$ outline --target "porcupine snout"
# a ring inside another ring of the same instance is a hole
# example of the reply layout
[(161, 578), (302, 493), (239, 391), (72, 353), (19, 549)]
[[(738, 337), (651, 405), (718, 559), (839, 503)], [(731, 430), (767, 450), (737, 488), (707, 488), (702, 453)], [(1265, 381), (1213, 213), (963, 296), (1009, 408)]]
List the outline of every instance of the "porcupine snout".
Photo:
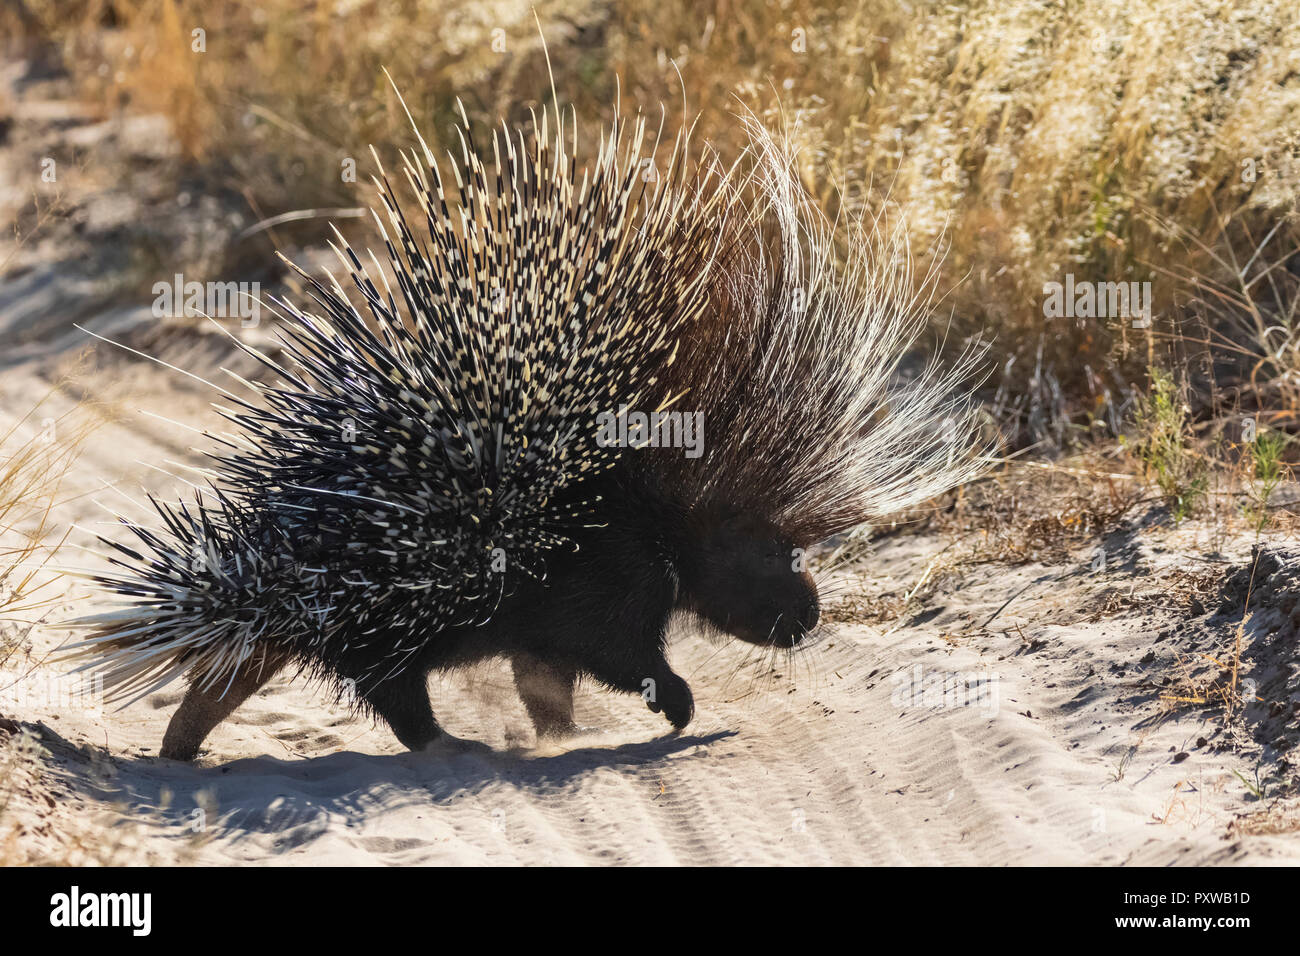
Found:
[(797, 647), (817, 625), (820, 615), (820, 602), (815, 583), (807, 571), (795, 576), (792, 590), (786, 594), (783, 602), (769, 606), (767, 615), (773, 622), (768, 640), (759, 643), (768, 643), (782, 647)]
[(805, 633), (810, 632), (817, 626), (820, 616), (820, 603), (817, 595), (814, 593), (805, 600), (798, 613), (798, 622)]
[(748, 515), (732, 515), (719, 520), (705, 520), (694, 551), (681, 567), (685, 605), (717, 629), (751, 644), (794, 648), (817, 626), (821, 608), (815, 580), (803, 566), (803, 548), (797, 547), (773, 525)]

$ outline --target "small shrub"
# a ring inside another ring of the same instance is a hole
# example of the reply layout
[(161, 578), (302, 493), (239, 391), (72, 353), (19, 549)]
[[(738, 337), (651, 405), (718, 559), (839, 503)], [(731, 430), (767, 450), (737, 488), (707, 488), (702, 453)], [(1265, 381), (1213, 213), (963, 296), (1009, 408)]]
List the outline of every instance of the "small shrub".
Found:
[(1145, 472), (1158, 486), (1175, 520), (1181, 521), (1193, 514), (1206, 495), (1209, 481), (1208, 467), (1191, 447), (1190, 412), (1172, 375), (1153, 366), (1150, 370), (1151, 382), (1148, 395), (1138, 400), (1135, 417), (1138, 435), (1133, 445), (1135, 454), (1143, 466)]
[(1263, 531), (1269, 520), (1269, 505), (1272, 494), (1285, 477), (1286, 469), (1282, 459), (1288, 440), (1287, 435), (1274, 431), (1260, 432), (1250, 445), (1250, 470), (1249, 495), (1243, 506), (1243, 514), (1257, 534)]

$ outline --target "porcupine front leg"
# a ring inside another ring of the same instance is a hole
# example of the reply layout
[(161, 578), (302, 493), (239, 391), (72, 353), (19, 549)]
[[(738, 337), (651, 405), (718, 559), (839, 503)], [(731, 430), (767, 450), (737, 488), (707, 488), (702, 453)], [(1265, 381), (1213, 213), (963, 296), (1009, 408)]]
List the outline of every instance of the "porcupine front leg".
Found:
[(646, 686), (643, 680), (641, 693), (649, 709), (655, 713), (663, 713), (676, 730), (681, 731), (690, 723), (694, 715), (694, 703), (693, 694), (688, 684), (668, 666), (664, 659), (657, 678), (651, 678), (653, 684)]
[(251, 658), (242, 665), (232, 681), (217, 680), (204, 689), (199, 680), (192, 683), (168, 725), (159, 754), (165, 758), (186, 761), (194, 760), (201, 745), (209, 733), (266, 683), (288, 663), (289, 657), (268, 652), (257, 658)]
[(531, 655), (517, 654), (512, 657), (512, 668), (516, 687), (534, 725), (538, 738), (567, 736), (578, 732), (574, 719), (573, 693), (577, 677), (577, 670), (570, 666), (549, 664)]
[(689, 724), (694, 714), (693, 695), (687, 682), (671, 669), (661, 647), (656, 647), (651, 651), (639, 654), (600, 657), (592, 660), (588, 669), (592, 676), (614, 689), (640, 695), (652, 712), (663, 714), (678, 731)]
[(401, 743), (411, 751), (422, 751), (440, 737), (447, 736), (436, 721), (429, 697), (426, 671), (418, 667), (410, 667), (399, 671), (377, 685), (360, 693), (366, 703), (389, 727)]

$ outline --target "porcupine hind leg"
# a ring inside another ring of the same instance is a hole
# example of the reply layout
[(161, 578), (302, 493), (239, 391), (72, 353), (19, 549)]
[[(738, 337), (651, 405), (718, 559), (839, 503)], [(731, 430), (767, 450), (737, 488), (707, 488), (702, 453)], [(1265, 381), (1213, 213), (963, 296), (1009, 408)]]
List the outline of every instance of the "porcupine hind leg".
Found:
[(205, 689), (198, 680), (192, 683), (167, 728), (160, 751), (161, 757), (191, 762), (209, 733), (266, 683), (288, 663), (289, 657), (268, 653), (255, 660), (251, 658), (243, 664), (232, 681), (217, 680)]
[(578, 672), (568, 665), (553, 665), (527, 654), (517, 654), (512, 657), (512, 668), (516, 687), (534, 725), (538, 738), (567, 736), (579, 732), (573, 717), (573, 694)]

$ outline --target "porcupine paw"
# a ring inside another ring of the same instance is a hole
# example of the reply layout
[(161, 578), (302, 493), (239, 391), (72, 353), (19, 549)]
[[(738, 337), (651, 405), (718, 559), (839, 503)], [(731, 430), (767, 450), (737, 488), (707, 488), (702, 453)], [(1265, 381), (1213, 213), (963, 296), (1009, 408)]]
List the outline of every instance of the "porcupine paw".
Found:
[(571, 720), (560, 720), (558, 721), (535, 721), (534, 726), (535, 732), (538, 739), (556, 740), (574, 736), (583, 732), (585, 728), (581, 728)]
[(675, 729), (679, 731), (689, 724), (694, 714), (694, 704), (693, 695), (686, 681), (671, 671), (657, 679), (656, 693), (652, 697), (647, 699), (647, 705), (652, 712), (661, 713), (672, 723)]
[(161, 747), (159, 754), (161, 758), (186, 762), (192, 762), (197, 758), (199, 747), (198, 743), (187, 742), (179, 743), (165, 741)]

